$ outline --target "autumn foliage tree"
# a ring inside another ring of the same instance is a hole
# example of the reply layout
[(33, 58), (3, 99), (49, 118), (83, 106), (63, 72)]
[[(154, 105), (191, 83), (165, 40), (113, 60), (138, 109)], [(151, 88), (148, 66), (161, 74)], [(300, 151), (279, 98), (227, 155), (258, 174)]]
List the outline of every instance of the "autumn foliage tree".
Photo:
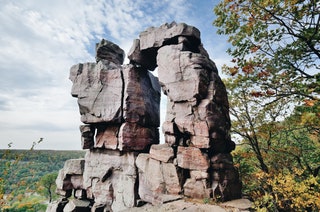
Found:
[(283, 98), (291, 97), (296, 99), (308, 101), (312, 104), (319, 99), (320, 85), (320, 5), (319, 1), (313, 0), (308, 0), (304, 1), (298, 0), (225, 0), (216, 6), (214, 10), (217, 17), (213, 24), (218, 27), (218, 33), (228, 35), (232, 48), (228, 48), (228, 52), (233, 58), (234, 66), (225, 67), (229, 74), (234, 75), (239, 74), (250, 77), (253, 83), (258, 86), (253, 86), (250, 92), (253, 96), (273, 96), (272, 101), (277, 101)]
[(320, 105), (319, 101), (320, 83), (320, 1), (312, 0), (222, 0), (214, 9), (216, 16), (214, 24), (218, 29), (219, 34), (227, 35), (231, 46), (227, 51), (233, 58), (230, 65), (224, 65), (223, 70), (228, 76), (225, 82), (229, 92), (230, 112), (233, 120), (232, 133), (241, 145), (235, 153), (235, 160), (239, 163), (246, 190), (257, 200), (257, 209), (274, 211), (319, 210), (320, 205), (312, 202), (320, 202), (319, 172), (320, 166), (319, 152), (320, 142), (319, 138), (320, 126)]

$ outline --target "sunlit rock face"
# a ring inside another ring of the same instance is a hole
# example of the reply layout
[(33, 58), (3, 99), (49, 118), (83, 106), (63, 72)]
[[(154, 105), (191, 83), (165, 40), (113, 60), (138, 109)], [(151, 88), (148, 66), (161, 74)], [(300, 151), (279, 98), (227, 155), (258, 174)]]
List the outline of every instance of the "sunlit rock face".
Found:
[[(178, 24), (174, 22), (158, 27), (151, 27), (140, 33), (139, 38), (134, 40), (128, 56), (131, 63), (124, 65), (124, 51), (114, 43), (104, 40), (96, 44), (96, 62), (83, 63), (72, 66), (70, 70), (70, 79), (73, 84), (71, 93), (78, 101), (80, 116), (84, 125), (80, 126), (82, 148), (87, 150), (85, 159), (67, 161), (57, 178), (58, 192), (63, 198), (60, 202), (51, 204), (46, 211), (58, 211), (64, 209), (68, 211), (86, 210), (97, 211), (119, 211), (139, 206), (142, 201), (156, 205), (184, 197), (197, 198), (218, 198), (223, 201), (241, 198), (241, 183), (230, 152), (236, 147), (230, 136), (230, 128), (229, 107), (226, 89), (218, 74), (218, 70), (201, 43), (199, 29), (183, 23)], [(161, 125), (165, 140), (165, 144), (159, 144), (160, 108), (161, 89), (168, 98), (165, 122)], [(153, 76), (152, 71), (158, 66), (158, 77)], [(75, 198), (68, 200), (72, 193)]]

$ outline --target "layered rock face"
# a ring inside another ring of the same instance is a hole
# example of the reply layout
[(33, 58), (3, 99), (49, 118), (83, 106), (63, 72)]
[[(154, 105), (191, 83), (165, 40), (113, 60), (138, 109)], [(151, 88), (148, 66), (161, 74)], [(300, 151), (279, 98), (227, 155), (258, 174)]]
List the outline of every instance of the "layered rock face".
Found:
[[(218, 74), (217, 68), (202, 45), (199, 30), (194, 27), (184, 24), (170, 23), (157, 28), (152, 27), (141, 33), (139, 39), (135, 39), (128, 55), (131, 64), (123, 65), (124, 53), (116, 44), (103, 40), (96, 45), (96, 63), (75, 64), (70, 71), (70, 79), (73, 83), (71, 95), (77, 98), (82, 122), (86, 125), (80, 126), (82, 147), (87, 150), (86, 157), (82, 159), (72, 160), (66, 162), (57, 179), (57, 191), (63, 198), (60, 202), (50, 205), (46, 211), (119, 211), (138, 206), (142, 201), (156, 205), (184, 197), (197, 198), (215, 198), (224, 201), (241, 198), (241, 184), (237, 170), (234, 166), (230, 152), (234, 149), (235, 145), (231, 140), (229, 132), (230, 128), (229, 108), (226, 89)], [(165, 144), (159, 144), (160, 97), (161, 89), (168, 98), (166, 120), (162, 125), (162, 131), (165, 136)], [(158, 66), (158, 79), (150, 73)], [(75, 199), (67, 200), (73, 194)]]

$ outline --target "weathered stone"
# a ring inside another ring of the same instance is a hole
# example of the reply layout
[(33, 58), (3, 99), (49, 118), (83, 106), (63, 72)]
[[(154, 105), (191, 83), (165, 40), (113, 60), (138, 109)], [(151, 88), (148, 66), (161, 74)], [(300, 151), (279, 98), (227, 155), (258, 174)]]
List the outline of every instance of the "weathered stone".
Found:
[(74, 196), (78, 199), (86, 199), (87, 195), (86, 194), (86, 190), (82, 189), (76, 189), (74, 193)]
[(156, 49), (147, 50), (143, 51), (140, 51), (140, 41), (139, 39), (135, 39), (131, 48), (129, 51), (128, 55), (128, 59), (129, 59), (131, 64), (137, 65), (149, 70), (153, 71), (156, 67), (157, 66), (155, 57), (156, 53)]
[(188, 102), (184, 102), (174, 103), (173, 105), (170, 109), (176, 118), (184, 118), (190, 116), (194, 117), (193, 116), (193, 109), (196, 105), (196, 101), (186, 101)]
[(56, 182), (58, 193), (62, 196), (69, 196), (69, 194), (67, 191), (74, 189), (81, 188), (83, 188), (82, 183), (82, 176), (84, 169), (84, 163), (85, 163), (84, 159), (70, 159), (65, 162), (63, 169), (59, 170), (58, 176), (57, 177)]
[(60, 169), (58, 173), (58, 175), (56, 179), (56, 182), (57, 190), (59, 193), (60, 194), (58, 195), (65, 196), (65, 193), (64, 188), (68, 187), (72, 187), (68, 185), (69, 186), (64, 186), (64, 183), (66, 175), (64, 174), (64, 170), (62, 169)]
[(193, 123), (194, 127), (194, 135), (196, 136), (209, 137), (209, 128), (206, 121), (196, 121)]
[(70, 159), (66, 161), (65, 161), (63, 169), (64, 174), (67, 175), (81, 175), (83, 174), (85, 161), (84, 159)]
[[(195, 137), (195, 136), (204, 137), (208, 138), (207, 140), (207, 144), (205, 145), (209, 145), (209, 130), (210, 130), (208, 126), (206, 121), (202, 121), (196, 120), (195, 115), (189, 115), (185, 116), (177, 116), (175, 119), (175, 123), (177, 127), (181, 133), (187, 133), (187, 134), (192, 136)], [(209, 148), (207, 147), (203, 147), (199, 146), (198, 148)], [(196, 147), (196, 141), (194, 144), (195, 144)]]
[[(195, 98), (191, 100), (186, 102), (176, 102), (170, 101), (170, 99), (167, 100), (167, 106), (166, 121), (171, 122), (175, 122), (175, 119), (179, 118), (183, 119), (186, 117), (191, 116), (192, 118), (196, 116), (194, 116), (194, 111), (193, 111), (197, 104), (197, 102)], [(175, 129), (177, 129), (175, 124)]]
[(71, 189), (82, 189), (83, 187), (83, 176), (81, 175), (71, 175), (70, 180), (73, 188)]
[(160, 161), (150, 158), (149, 154), (140, 154), (137, 158), (136, 163), (139, 173), (139, 195), (141, 199), (154, 205), (160, 204), (168, 200), (169, 197), (175, 199), (179, 197), (179, 193), (181, 190), (178, 177), (175, 166), (170, 163), (161, 163)]
[(46, 212), (56, 212), (57, 211), (59, 202), (52, 202), (50, 203), (49, 203), (47, 207)]
[(103, 126), (105, 125), (99, 125), (97, 128), (96, 141), (94, 147), (96, 148), (100, 148), (111, 149), (116, 150), (118, 145), (118, 137), (117, 137), (119, 130), (120, 126), (116, 125), (109, 125)]
[(174, 122), (174, 120), (176, 116), (175, 112), (173, 111), (175, 103), (168, 98), (165, 100), (167, 100), (167, 104), (165, 117), (165, 121)]
[(172, 41), (172, 39), (182, 35), (182, 36), (191, 37), (195, 40), (195, 45), (200, 44), (200, 33), (198, 29), (192, 26), (187, 25), (183, 23), (177, 24), (174, 22), (170, 24), (165, 24), (157, 28), (153, 27), (151, 27), (140, 33), (140, 49), (142, 50), (156, 47), (160, 47), (164, 45), (166, 43), (178, 43), (178, 40), (174, 41)]
[[(213, 71), (214, 67), (214, 64), (208, 67), (207, 64), (210, 64), (208, 58), (204, 57), (200, 54), (186, 51), (179, 51), (179, 48), (173, 45), (165, 46), (159, 49), (157, 59), (158, 68), (159, 76), (159, 80), (162, 84), (164, 92), (172, 101), (177, 102), (192, 100), (193, 98), (202, 99), (207, 96), (207, 91), (209, 83), (208, 78), (208, 72)], [(175, 91), (179, 90), (179, 92)]]
[(214, 151), (218, 153), (219, 152), (224, 153), (229, 152), (233, 149), (229, 133), (230, 127), (231, 126), (230, 121), (229, 115), (225, 113), (221, 107), (213, 101), (207, 99), (203, 99), (200, 103), (196, 111), (196, 114), (200, 121), (206, 121), (207, 126), (210, 133), (209, 137), (214, 141), (211, 145), (214, 149)]
[[(117, 45), (105, 40), (96, 45), (96, 63), (86, 63), (73, 66), (70, 70), (70, 79), (73, 83), (71, 95), (77, 97), (82, 122), (88, 125), (81, 126), (81, 137), (83, 149), (88, 149), (85, 160), (66, 162), (66, 166), (59, 173), (57, 180), (57, 192), (68, 199), (73, 192), (77, 199), (87, 200), (94, 204), (90, 205), (91, 211), (123, 211), (135, 206), (137, 197), (146, 202), (159, 204), (181, 198), (180, 194), (193, 198), (221, 197), (223, 201), (241, 197), (241, 191), (238, 170), (234, 168), (230, 151), (236, 147), (230, 136), (230, 127), (229, 106), (226, 89), (218, 74), (217, 68), (202, 45), (198, 29), (184, 24), (171, 23), (155, 28), (149, 28), (140, 34), (140, 38), (134, 41), (128, 55), (131, 64), (122, 66), (124, 53)], [(154, 145), (159, 143), (160, 109), (160, 88), (168, 96), (166, 118), (163, 129), (166, 144)], [(72, 200), (64, 209), (70, 211), (75, 211), (77, 206)], [(147, 70), (153, 70), (158, 66), (159, 80)], [(56, 210), (62, 211), (67, 202), (61, 202)], [(140, 153), (149, 151), (149, 154)]]
[(230, 127), (230, 120), (216, 107), (215, 106), (217, 105), (211, 104), (212, 107), (210, 109), (211, 111), (215, 111), (210, 114), (210, 115), (208, 114), (206, 118), (206, 120), (210, 129), (225, 131), (224, 133), (226, 133), (227, 129)]
[(177, 154), (177, 158), (178, 166), (185, 169), (200, 170), (207, 170), (209, 167), (209, 161), (208, 156), (200, 151), (200, 149), (193, 147), (185, 147), (179, 146), (178, 149)]
[(93, 178), (91, 182), (92, 190), (92, 198), (94, 198), (96, 204), (101, 205), (107, 205), (111, 206), (113, 201), (114, 189), (110, 180), (102, 182), (102, 181), (96, 178)]
[(174, 135), (175, 133), (174, 127), (174, 123), (170, 121), (166, 121), (162, 123), (162, 132), (165, 134)]
[(128, 53), (128, 59), (134, 63), (142, 64), (141, 63), (141, 59), (142, 61), (144, 57), (141, 55), (139, 54), (141, 54), (140, 47), (140, 41), (139, 39), (135, 39), (134, 38), (133, 43)]
[[(56, 194), (60, 196), (62, 196), (66, 198), (69, 198), (72, 194), (72, 190), (69, 190), (65, 191), (61, 189), (57, 188), (55, 191)], [(56, 183), (57, 187), (59, 186), (59, 183)]]
[(174, 157), (174, 152), (172, 148), (167, 144), (160, 144), (156, 145), (152, 145), (149, 152), (151, 158), (152, 158), (159, 161), (163, 162), (167, 162)]
[(66, 204), (66, 205), (63, 210), (63, 212), (78, 212), (76, 211), (90, 212), (90, 207), (89, 209), (90, 201), (74, 199), (70, 201)]
[(229, 106), (226, 88), (223, 82), (219, 76), (218, 73), (213, 71), (214, 72), (210, 72), (209, 76), (210, 82), (208, 89), (208, 94), (207, 99), (208, 99), (215, 102), (216, 104), (220, 105), (222, 110), (229, 116)]
[(184, 189), (184, 195), (188, 197), (200, 199), (206, 198), (210, 198), (211, 188), (207, 188), (206, 181), (207, 180), (197, 180), (190, 178), (188, 178), (183, 187)]
[(140, 34), (140, 39), (134, 40), (133, 45), (128, 53), (128, 57), (131, 63), (140, 65), (150, 70), (154, 70), (158, 64), (156, 60), (157, 52), (158, 48), (170, 44), (177, 44), (174, 46), (179, 46), (180, 51), (184, 51), (191, 50), (195, 52), (199, 52), (198, 46), (200, 43), (200, 32), (195, 28), (182, 23), (180, 24), (172, 23), (170, 24), (165, 24), (157, 28), (153, 27), (149, 28), (145, 31)]
[(183, 75), (180, 64), (180, 53), (181, 55), (180, 45), (171, 45), (169, 46), (165, 46), (159, 49), (158, 52), (157, 58), (158, 70), (159, 81), (163, 84), (178, 82), (182, 80), (183, 80)]
[[(177, 102), (188, 101), (196, 99), (202, 99), (206, 92), (203, 88), (206, 84), (206, 80), (202, 81), (201, 79), (195, 78), (191, 79), (164, 84), (164, 86), (162, 86), (162, 88), (164, 92), (172, 101)], [(175, 91), (179, 90), (180, 92), (179, 93), (175, 92)]]
[(181, 133), (185, 133), (190, 135), (194, 135), (194, 129), (193, 125), (194, 121), (194, 116), (192, 115), (188, 115), (190, 116), (180, 117), (176, 117), (175, 119), (175, 123), (177, 127)]
[(208, 172), (204, 171), (195, 170), (191, 170), (190, 173), (190, 177), (193, 179), (197, 180), (208, 179), (209, 175), (208, 177)]
[(174, 135), (170, 135), (166, 134), (164, 135), (165, 139), (165, 143), (169, 145), (170, 146), (171, 146), (175, 145), (177, 141), (175, 136)]
[(235, 200), (234, 200), (222, 203), (220, 205), (224, 207), (229, 207), (238, 208), (242, 211), (243, 210), (248, 210), (252, 208), (253, 207), (253, 203), (250, 200), (246, 199), (237, 199)]
[(135, 154), (133, 153), (125, 153), (121, 154), (119, 151), (111, 150), (92, 150), (87, 153), (85, 159), (85, 169), (83, 174), (84, 184), (84, 188), (88, 191), (87, 194), (88, 198), (94, 199), (95, 203), (103, 205), (109, 205), (115, 211), (119, 211), (136, 206), (135, 205), (135, 201), (137, 194), (135, 188), (136, 179)]
[(81, 135), (81, 139), (82, 149), (91, 149), (94, 145), (94, 135), (95, 131), (93, 127), (89, 125), (81, 125), (80, 128)]
[(197, 136), (190, 136), (190, 142), (191, 142), (193, 147), (195, 147), (203, 149), (209, 149), (210, 147), (210, 143), (211, 145), (210, 139), (209, 137)]
[(96, 62), (98, 62), (101, 60), (105, 60), (110, 61), (116, 64), (122, 65), (124, 61), (125, 52), (117, 45), (107, 40), (103, 39), (98, 43), (96, 45)]
[(70, 78), (73, 82), (72, 91), (72, 95), (78, 98), (78, 103), (81, 116), (81, 121), (88, 124), (93, 123), (107, 122), (118, 123), (122, 120), (122, 102), (123, 82), (121, 70), (121, 66), (117, 67), (106, 65), (101, 61), (98, 63), (85, 63), (87, 64), (73, 66), (70, 71)]
[(162, 172), (166, 189), (166, 194), (178, 195), (181, 191), (181, 186), (180, 186), (176, 168), (174, 164), (170, 163), (161, 163), (162, 167)]
[(122, 151), (140, 151), (149, 149), (152, 144), (158, 144), (159, 142), (159, 135), (158, 128), (149, 128), (143, 127), (135, 123), (124, 123), (121, 127), (119, 133), (119, 144), (118, 149)]
[(142, 126), (160, 127), (160, 86), (156, 77), (155, 77), (150, 73), (147, 70), (130, 65), (123, 68), (124, 85), (125, 83), (124, 92), (124, 121), (132, 123), (136, 123)]

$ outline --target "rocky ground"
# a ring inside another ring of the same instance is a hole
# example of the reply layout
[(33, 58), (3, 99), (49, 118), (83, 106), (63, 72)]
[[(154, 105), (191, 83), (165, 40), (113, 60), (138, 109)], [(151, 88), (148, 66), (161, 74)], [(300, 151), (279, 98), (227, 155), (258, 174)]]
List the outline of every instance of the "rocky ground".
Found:
[(143, 205), (143, 206), (130, 209), (123, 211), (124, 212), (168, 212), (166, 211), (175, 212), (181, 212), (179, 211), (188, 212), (245, 212), (250, 211), (250, 208), (252, 208), (252, 204), (249, 200), (245, 199), (240, 199), (222, 203), (212, 204), (211, 203), (205, 204), (199, 200), (198, 201), (194, 200), (190, 200), (184, 199), (186, 200), (179, 200), (163, 204), (157, 206), (153, 206), (150, 204)]

